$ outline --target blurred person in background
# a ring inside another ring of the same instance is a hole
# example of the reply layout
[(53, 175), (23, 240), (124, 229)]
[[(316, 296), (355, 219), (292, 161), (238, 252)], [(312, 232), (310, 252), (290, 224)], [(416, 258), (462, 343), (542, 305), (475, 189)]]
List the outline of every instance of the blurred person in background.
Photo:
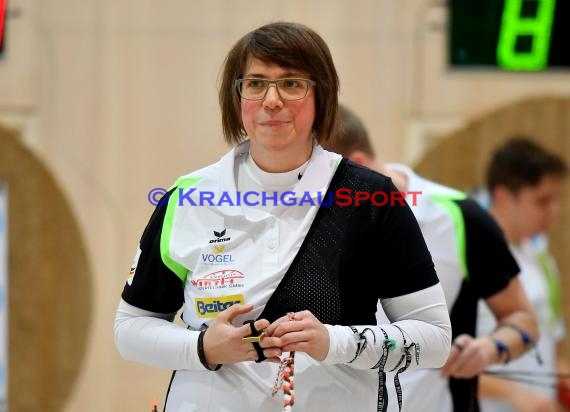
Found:
[[(386, 410), (385, 375), (386, 369), (440, 367), (448, 357), (451, 344), (450, 322), (443, 292), (417, 222), (407, 205), (375, 207), (369, 203), (319, 206), (318, 195), (344, 188), (354, 191), (397, 191), (389, 179), (322, 149), (319, 144), (334, 136), (338, 121), (338, 77), (328, 46), (316, 32), (301, 24), (277, 22), (260, 27), (242, 37), (227, 54), (219, 96), (225, 140), (234, 146), (220, 161), (177, 180), (165, 205), (157, 207), (145, 230), (115, 318), (115, 340), (119, 351), (127, 359), (175, 371), (169, 387), (165, 411), (249, 412), (254, 411), (359, 411)], [(379, 298), (391, 322), (377, 325), (375, 314)], [(171, 322), (182, 307), (186, 329)], [(204, 191), (214, 196), (214, 202), (200, 202)], [(294, 198), (276, 202), (286, 192)], [(236, 200), (238, 193), (243, 193), (242, 203)]]
[[(510, 248), (521, 269), (520, 280), (537, 316), (540, 332), (540, 338), (537, 344), (538, 358), (531, 353), (493, 370), (508, 373), (505, 378), (484, 374), (480, 380), (479, 392), (481, 399), (481, 409), (485, 412), (510, 411), (529, 412), (547, 412), (561, 410), (557, 399), (556, 380), (544, 373), (569, 372), (568, 363), (562, 355), (561, 345), (564, 334), (564, 323), (561, 314), (561, 288), (555, 263), (548, 251), (545, 234), (559, 213), (562, 188), (568, 167), (560, 157), (547, 151), (529, 138), (518, 137), (509, 139), (494, 152), (487, 170), (487, 186), (490, 202), (490, 211), (506, 235)], [(487, 333), (498, 326), (486, 305), (481, 304), (479, 309), (478, 332)], [(567, 381), (561, 380), (561, 398), (568, 397), (570, 388)], [(515, 379), (532, 380), (535, 373), (535, 384), (519, 382)], [(510, 377), (514, 380), (504, 379)]]
[[(493, 218), (473, 200), (466, 197), (463, 193), (420, 177), (409, 168), (400, 164), (383, 164), (377, 159), (364, 124), (352, 111), (341, 105), (341, 126), (337, 135), (323, 145), (328, 150), (334, 151), (355, 162), (390, 176), (399, 190), (403, 192), (416, 192), (415, 198), (406, 197), (421, 229), (435, 264), (437, 274), (442, 284), (451, 316), (453, 343), (449, 359), (442, 369), (422, 370), (406, 372), (399, 377), (403, 390), (403, 410), (443, 412), (447, 411), (466, 412), (478, 410), (477, 393), (477, 378), (490, 364), (503, 363), (520, 356), (531, 347), (532, 342), (526, 344), (521, 337), (520, 331), (524, 331), (533, 342), (538, 336), (536, 320), (518, 277), (519, 269), (509, 249), (503, 234)], [(487, 335), (475, 337), (477, 304), (481, 298), (487, 303), (499, 325), (509, 324), (517, 328), (498, 327), (490, 331)], [(380, 306), (377, 315), (379, 324), (387, 321)]]

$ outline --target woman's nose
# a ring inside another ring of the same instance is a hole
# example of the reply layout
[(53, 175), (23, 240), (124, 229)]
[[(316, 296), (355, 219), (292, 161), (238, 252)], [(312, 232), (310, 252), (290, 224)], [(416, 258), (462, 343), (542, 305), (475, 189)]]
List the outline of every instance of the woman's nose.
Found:
[(278, 106), (282, 106), (282, 100), (276, 85), (274, 84), (269, 84), (267, 92), (264, 98), (264, 106), (271, 108), (277, 107)]

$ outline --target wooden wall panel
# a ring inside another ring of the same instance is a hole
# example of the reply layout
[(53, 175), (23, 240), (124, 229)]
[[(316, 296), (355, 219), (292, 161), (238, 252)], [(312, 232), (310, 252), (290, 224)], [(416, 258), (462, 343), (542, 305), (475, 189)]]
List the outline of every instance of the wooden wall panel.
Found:
[(44, 412), (61, 411), (72, 390), (84, 357), (92, 311), (91, 286), (91, 274), (86, 252), (76, 220), (59, 187), (39, 158), (22, 146), (16, 133), (0, 126), (0, 179), (7, 183), (8, 190), (9, 274), (9, 308), (9, 364), (8, 399), (10, 411), (27, 412)]

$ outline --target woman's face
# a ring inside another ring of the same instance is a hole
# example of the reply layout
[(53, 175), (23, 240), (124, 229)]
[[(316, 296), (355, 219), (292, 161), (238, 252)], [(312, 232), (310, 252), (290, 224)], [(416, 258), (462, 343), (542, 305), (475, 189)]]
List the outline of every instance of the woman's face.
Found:
[[(255, 159), (255, 153), (262, 156), (273, 155), (286, 155), (290, 157), (297, 152), (304, 162), (310, 155), (312, 147), (312, 128), (315, 117), (315, 102), (314, 87), (310, 87), (305, 98), (299, 100), (289, 101), (281, 99), (274, 84), (270, 85), (264, 99), (256, 101), (241, 99), (241, 112), (243, 125), (251, 141), (250, 149)], [(250, 58), (243, 77), (252, 77), (268, 79), (297, 78), (309, 79), (309, 75), (305, 72), (296, 70), (286, 69), (271, 63), (267, 63), (254, 58)]]

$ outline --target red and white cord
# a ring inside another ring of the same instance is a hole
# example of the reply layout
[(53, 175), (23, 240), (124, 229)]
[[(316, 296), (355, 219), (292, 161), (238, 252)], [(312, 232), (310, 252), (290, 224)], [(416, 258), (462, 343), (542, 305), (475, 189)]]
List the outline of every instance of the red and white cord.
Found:
[[(281, 388), (283, 392), (283, 412), (291, 412), (295, 401), (294, 388), (294, 362), (295, 352), (291, 351), (288, 355), (282, 359), (278, 370), (278, 374), (272, 390), (272, 395), (273, 397)], [(287, 314), (290, 321), (295, 320), (295, 312), (290, 312)]]

